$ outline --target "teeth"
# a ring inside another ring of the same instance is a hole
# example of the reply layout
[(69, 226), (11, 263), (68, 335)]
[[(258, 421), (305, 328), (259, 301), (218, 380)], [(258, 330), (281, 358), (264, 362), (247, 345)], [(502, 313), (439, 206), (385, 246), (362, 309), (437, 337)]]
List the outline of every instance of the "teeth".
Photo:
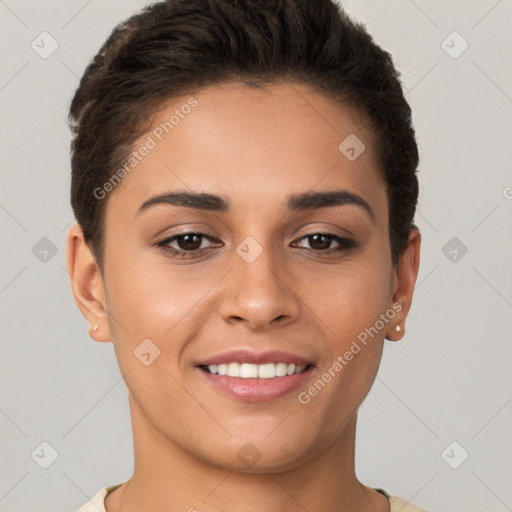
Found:
[(241, 372), (241, 369), (239, 364), (237, 363), (230, 363), (227, 367), (227, 375), (235, 377), (239, 377)]
[[(232, 363), (229, 365), (233, 364), (239, 366), (239, 376), (242, 378), (257, 378), (258, 376), (258, 365), (245, 363), (239, 365), (236, 363)], [(233, 375), (229, 375), (227, 376), (231, 376)]]
[(210, 365), (207, 367), (210, 373), (214, 374), (225, 375), (231, 377), (268, 379), (270, 378), (287, 376), (300, 373), (305, 370), (305, 366), (296, 366), (295, 364), (279, 363), (267, 363), (259, 365), (256, 364), (232, 362), (228, 364)]
[(288, 375), (287, 374), (287, 366), (289, 366), (285, 363), (277, 363), (276, 366), (276, 376), (280, 376), (279, 377)]
[(273, 363), (267, 363), (258, 366), (254, 365), (257, 369), (257, 376), (260, 378), (274, 378), (276, 375), (276, 365)]
[(291, 375), (294, 374), (295, 370), (295, 364), (289, 364), (287, 368), (287, 375)]

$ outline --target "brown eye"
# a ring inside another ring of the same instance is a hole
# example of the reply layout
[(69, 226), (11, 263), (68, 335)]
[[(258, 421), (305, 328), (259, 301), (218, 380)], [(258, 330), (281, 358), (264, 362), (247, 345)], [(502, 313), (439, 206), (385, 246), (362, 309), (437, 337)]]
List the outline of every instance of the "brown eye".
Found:
[(322, 250), (329, 249), (333, 238), (327, 235), (319, 234), (307, 236), (310, 246), (314, 249)]
[[(335, 252), (340, 252), (347, 250), (356, 246), (356, 243), (352, 240), (331, 234), (323, 233), (315, 233), (303, 237), (299, 240), (307, 240), (309, 247), (303, 247), (318, 252), (323, 252), (327, 254)], [(337, 247), (333, 248), (331, 244), (336, 241)]]
[(216, 240), (211, 237), (202, 233), (182, 233), (165, 239), (155, 245), (174, 255), (185, 257), (192, 257), (209, 249), (209, 247), (202, 247), (204, 239), (213, 242)]
[(175, 237), (175, 239), (179, 248), (188, 251), (194, 250), (198, 250), (201, 246), (202, 239), (201, 235), (195, 234), (186, 234)]

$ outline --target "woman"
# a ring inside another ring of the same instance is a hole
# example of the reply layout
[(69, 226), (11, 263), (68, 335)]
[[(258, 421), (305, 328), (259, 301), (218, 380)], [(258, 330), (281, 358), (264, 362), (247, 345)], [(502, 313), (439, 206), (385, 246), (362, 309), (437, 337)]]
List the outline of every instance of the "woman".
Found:
[(169, 0), (152, 4), (117, 27), (86, 70), (70, 107), (73, 134), (71, 203), (78, 223), (69, 230), (67, 259), (75, 301), (90, 325), (90, 336), (98, 342), (114, 342), (117, 360), (129, 391), (135, 457), (134, 473), (128, 481), (101, 489), (80, 511), (298, 511), (373, 512), (421, 510), (385, 490), (368, 487), (358, 481), (354, 468), (357, 410), (375, 381), (385, 340), (397, 341), (403, 336), (419, 266), (420, 234), (413, 221), (418, 195), (418, 153), (410, 112), (390, 55), (377, 46), (361, 24), (354, 23), (332, 0)]

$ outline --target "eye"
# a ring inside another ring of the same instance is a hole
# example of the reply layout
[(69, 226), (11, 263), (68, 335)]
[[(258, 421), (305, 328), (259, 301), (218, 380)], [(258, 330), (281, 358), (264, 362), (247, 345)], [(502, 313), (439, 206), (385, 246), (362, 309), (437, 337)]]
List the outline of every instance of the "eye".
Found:
[[(209, 248), (203, 246), (204, 239), (211, 241), (212, 242), (217, 240), (203, 233), (183, 233), (167, 238), (155, 244), (171, 254), (183, 257), (191, 257), (203, 252)], [(170, 245), (174, 242), (178, 247)]]
[[(324, 254), (338, 253), (355, 247), (356, 243), (352, 240), (332, 234), (324, 233), (315, 233), (304, 236), (300, 240), (306, 239), (310, 247), (308, 248), (316, 252), (321, 252)], [(332, 248), (331, 245), (333, 241), (337, 243), (337, 247)]]

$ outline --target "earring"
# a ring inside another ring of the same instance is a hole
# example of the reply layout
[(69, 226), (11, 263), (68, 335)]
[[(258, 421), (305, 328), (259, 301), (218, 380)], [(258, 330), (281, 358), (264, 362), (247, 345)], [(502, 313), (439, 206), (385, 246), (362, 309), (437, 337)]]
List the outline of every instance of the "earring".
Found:
[(397, 332), (401, 332), (401, 328), (400, 325), (396, 325), (395, 327), (395, 331)]
[(97, 332), (99, 328), (98, 325), (94, 325), (93, 330), (95, 332)]

